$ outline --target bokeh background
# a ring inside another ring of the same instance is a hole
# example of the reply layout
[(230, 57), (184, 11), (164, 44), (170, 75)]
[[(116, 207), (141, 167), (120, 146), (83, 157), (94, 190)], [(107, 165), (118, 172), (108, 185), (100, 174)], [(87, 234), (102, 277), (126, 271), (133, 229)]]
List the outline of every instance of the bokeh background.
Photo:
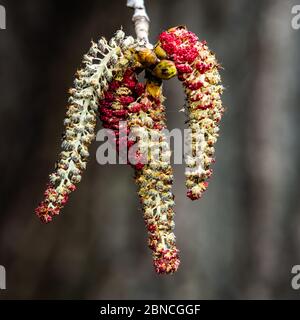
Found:
[[(0, 30), (0, 75), (1, 167), (0, 264), (7, 268), (7, 291), (0, 291), (0, 299), (11, 298), (99, 299), (299, 299), (300, 292), (291, 288), (291, 266), (300, 263), (300, 196), (299, 192), (300, 162), (299, 136), (300, 32), (291, 28), (291, 7), (299, 1), (265, 0), (199, 0), (171, 1), (145, 0), (151, 21), (151, 41), (155, 42), (160, 32), (172, 26), (184, 24), (202, 39), (206, 39), (224, 67), (222, 74), (226, 90), (223, 97), (227, 111), (222, 121), (220, 138), (216, 150), (217, 161), (209, 189), (199, 202), (191, 202), (185, 196), (184, 165), (175, 165), (176, 231), (182, 264), (175, 276), (159, 276), (154, 273), (150, 251), (146, 245), (146, 233), (133, 179), (132, 169), (124, 165), (99, 166), (96, 161), (96, 152), (99, 142), (94, 142), (88, 167), (82, 182), (59, 218), (49, 225), (42, 225), (34, 215), (34, 209), (42, 197), (48, 174), (53, 168), (59, 149), (68, 88), (72, 85), (73, 76), (90, 44), (90, 40), (103, 36), (110, 38), (121, 25), (128, 35), (134, 33), (131, 21), (132, 11), (125, 6), (126, 0), (116, 1), (1, 0), (7, 11), (7, 30)], [(183, 107), (184, 98), (180, 83), (176, 80), (165, 83), (165, 91), (169, 128), (184, 128), (184, 114), (177, 111)]]

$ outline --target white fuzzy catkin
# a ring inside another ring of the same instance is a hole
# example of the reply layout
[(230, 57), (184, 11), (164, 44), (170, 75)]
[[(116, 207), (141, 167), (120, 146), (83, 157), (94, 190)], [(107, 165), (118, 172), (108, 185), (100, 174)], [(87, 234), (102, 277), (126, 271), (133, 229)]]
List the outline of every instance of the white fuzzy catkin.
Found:
[(51, 221), (53, 216), (57, 215), (66, 202), (70, 192), (75, 189), (75, 184), (80, 183), (82, 171), (86, 168), (87, 159), (89, 155), (88, 148), (95, 136), (94, 132), (95, 128), (99, 98), (102, 98), (111, 81), (122, 76), (128, 67), (133, 63), (133, 59), (131, 59), (130, 50), (137, 45), (135, 40), (131, 37), (126, 37), (123, 31), (119, 29), (109, 43), (103, 38), (97, 43), (93, 42), (89, 52), (83, 57), (83, 67), (78, 71), (74, 84), (74, 88), (70, 89), (69, 105), (64, 122), (65, 130), (62, 141), (62, 151), (56, 164), (56, 171), (50, 175), (50, 184), (45, 193), (45, 199), (36, 210), (37, 215), (45, 222)]

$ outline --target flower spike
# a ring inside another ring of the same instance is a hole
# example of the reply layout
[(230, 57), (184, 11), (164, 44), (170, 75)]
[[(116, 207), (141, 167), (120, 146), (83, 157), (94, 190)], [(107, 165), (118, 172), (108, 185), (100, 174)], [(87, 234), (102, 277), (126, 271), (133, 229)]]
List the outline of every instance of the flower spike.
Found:
[[(106, 93), (104, 98), (99, 103), (100, 118), (104, 127), (114, 131), (117, 149), (119, 153), (128, 155), (126, 160), (135, 170), (135, 180), (138, 186), (138, 192), (143, 209), (145, 223), (148, 231), (148, 244), (153, 253), (153, 259), (156, 272), (161, 274), (166, 273), (174, 273), (179, 265), (178, 251), (175, 244), (174, 225), (173, 217), (174, 197), (171, 191), (173, 179), (172, 169), (169, 161), (171, 153), (163, 131), (166, 127), (165, 118), (165, 109), (162, 103), (164, 99), (162, 95), (161, 81), (149, 74), (146, 84), (139, 83), (134, 69), (130, 68), (125, 73), (122, 79), (111, 83), (110, 88)], [(146, 137), (146, 140), (140, 139), (138, 149), (131, 153), (131, 148), (138, 142), (130, 135), (135, 132), (137, 136)], [(154, 153), (158, 150), (162, 150), (160, 154), (149, 154), (145, 157), (142, 151), (144, 146), (146, 150), (150, 150)], [(127, 121), (126, 129), (121, 126), (121, 121)]]
[[(156, 272), (160, 274), (166, 274), (176, 272), (180, 263), (176, 246), (176, 239), (173, 230), (175, 226), (174, 221), (174, 196), (171, 190), (173, 181), (173, 171), (170, 162), (171, 151), (163, 130), (166, 128), (165, 115), (165, 108), (163, 105), (164, 98), (162, 94), (161, 80), (148, 75), (145, 92), (141, 97), (139, 102), (133, 102), (132, 107), (140, 111), (130, 113), (128, 122), (131, 130), (143, 129), (147, 136), (151, 140), (147, 144), (146, 149), (152, 151), (147, 153), (146, 163), (136, 168), (136, 180), (139, 190), (138, 192), (143, 209), (145, 223), (148, 231), (148, 243), (149, 247), (153, 252), (153, 261)], [(145, 142), (141, 141), (141, 149)]]
[(105, 39), (101, 39), (98, 43), (93, 42), (89, 52), (84, 56), (83, 63), (83, 68), (78, 71), (74, 84), (74, 88), (70, 89), (70, 93), (69, 104), (64, 123), (65, 129), (62, 141), (62, 151), (59, 156), (54, 173), (50, 174), (50, 181), (45, 192), (45, 197), (35, 212), (40, 219), (46, 223), (52, 221), (53, 217), (58, 215), (68, 200), (69, 194), (76, 189), (76, 184), (80, 183), (82, 172), (86, 167), (86, 163), (89, 156), (88, 148), (94, 137), (94, 130), (95, 128), (99, 97), (103, 97), (111, 82), (116, 78), (122, 76), (125, 71), (134, 61), (131, 51), (135, 44), (135, 40), (131, 37), (125, 37), (125, 34), (121, 30), (116, 33), (114, 38), (108, 43)]
[(193, 200), (199, 199), (208, 186), (207, 180), (212, 174), (210, 167), (214, 160), (214, 145), (217, 141), (219, 128), (218, 125), (224, 111), (220, 97), (223, 91), (223, 87), (219, 84), (221, 80), (218, 69), (221, 68), (214, 55), (208, 48), (205, 41), (200, 42), (195, 34), (189, 31), (184, 27), (175, 27), (161, 34), (157, 45), (155, 51), (158, 57), (171, 59), (175, 64), (177, 69), (179, 81), (182, 81), (185, 91), (187, 101), (188, 123), (192, 136), (192, 143), (191, 152), (186, 160), (187, 165), (186, 176), (186, 185), (188, 189), (187, 196)]

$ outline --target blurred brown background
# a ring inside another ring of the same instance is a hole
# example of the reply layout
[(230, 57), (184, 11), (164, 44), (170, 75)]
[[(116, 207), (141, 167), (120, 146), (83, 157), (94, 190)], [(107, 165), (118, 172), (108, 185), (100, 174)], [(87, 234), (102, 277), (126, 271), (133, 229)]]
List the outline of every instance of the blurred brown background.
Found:
[[(0, 264), (7, 268), (7, 291), (0, 291), (0, 298), (113, 299), (177, 299), (300, 298), (300, 292), (291, 289), (291, 266), (300, 263), (300, 206), (298, 182), (300, 178), (299, 164), (300, 160), (299, 137), (300, 32), (291, 28), (291, 7), (298, 1), (266, 0), (203, 0), (171, 1), (145, 0), (151, 20), (151, 41), (155, 42), (159, 33), (169, 27), (184, 24), (202, 39), (206, 39), (225, 69), (222, 74), (226, 89), (223, 100), (227, 110), (221, 126), (221, 134), (217, 147), (217, 161), (210, 187), (202, 200), (193, 203), (185, 197), (184, 165), (175, 165), (176, 231), (182, 264), (175, 276), (159, 276), (154, 273), (150, 251), (146, 245), (146, 234), (130, 167), (122, 165), (101, 166), (97, 164), (95, 154), (99, 142), (94, 143), (89, 165), (82, 182), (60, 217), (52, 224), (45, 226), (40, 223), (33, 213), (42, 196), (48, 175), (53, 168), (59, 148), (68, 89), (72, 84), (73, 76), (84, 54), (88, 50), (91, 38), (96, 39), (103, 35), (109, 39), (121, 25), (127, 33), (134, 33), (131, 21), (132, 12), (125, 7), (126, 1), (115, 1), (1, 0), (7, 11), (7, 30), (0, 30), (1, 209), (0, 222)], [(165, 84), (169, 128), (184, 128), (184, 114), (176, 112), (182, 107), (184, 100), (180, 84), (176, 79)]]

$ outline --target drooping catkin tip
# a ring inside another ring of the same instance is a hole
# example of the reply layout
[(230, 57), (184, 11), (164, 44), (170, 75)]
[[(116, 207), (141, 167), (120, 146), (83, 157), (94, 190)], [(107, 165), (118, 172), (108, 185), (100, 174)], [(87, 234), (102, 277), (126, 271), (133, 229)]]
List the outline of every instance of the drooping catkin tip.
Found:
[(177, 248), (172, 250), (168, 249), (161, 252), (161, 256), (158, 258), (154, 259), (153, 263), (156, 273), (161, 274), (171, 274), (175, 273), (178, 269), (180, 264), (180, 261), (178, 256), (178, 252)]

